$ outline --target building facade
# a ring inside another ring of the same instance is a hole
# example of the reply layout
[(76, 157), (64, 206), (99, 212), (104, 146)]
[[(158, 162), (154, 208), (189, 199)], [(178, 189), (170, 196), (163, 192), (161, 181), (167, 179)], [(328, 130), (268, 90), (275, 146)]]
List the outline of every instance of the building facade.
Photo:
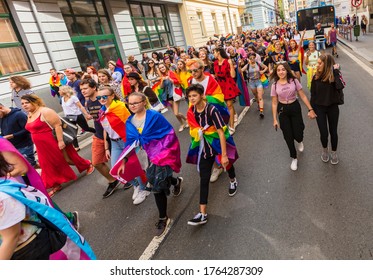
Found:
[(238, 0), (183, 0), (183, 3), (179, 7), (182, 23), (184, 28), (186, 41), (188, 45), (198, 47), (206, 44), (210, 37), (214, 37), (214, 35), (223, 35), (225, 36), (230, 33), (235, 34), (240, 31), (241, 23), (240, 15), (239, 11), (240, 3), (245, 4)]
[(85, 66), (92, 65), (98, 69), (106, 67), (108, 61), (120, 58), (125, 62), (127, 56), (133, 54), (139, 61), (143, 52), (150, 54), (153, 50), (164, 51), (167, 45), (174, 45), (186, 47), (186, 43), (179, 8), (183, 0), (157, 1), (105, 0), (0, 0), (0, 55), (0, 102), (10, 105), (9, 75), (23, 75), (31, 81), (32, 89), (43, 97), (49, 97), (49, 70), (53, 68), (60, 70), (71, 68), (78, 70), (85, 70)]
[(245, 13), (250, 15), (254, 20), (248, 25), (244, 25), (242, 29), (248, 30), (253, 29), (257, 30), (258, 29), (263, 29), (272, 26), (276, 26), (276, 16), (275, 5), (274, 0), (250, 0), (246, 2), (246, 9)]

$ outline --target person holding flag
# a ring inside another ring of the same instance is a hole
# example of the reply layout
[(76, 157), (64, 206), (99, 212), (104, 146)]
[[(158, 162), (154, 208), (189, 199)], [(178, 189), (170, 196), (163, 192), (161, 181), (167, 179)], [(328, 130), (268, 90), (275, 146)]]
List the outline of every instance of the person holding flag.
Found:
[(287, 51), (287, 57), (289, 65), (292, 71), (296, 78), (300, 81), (301, 75), (301, 73), (306, 74), (305, 70), (303, 69), (304, 57), (303, 40), (305, 35), (306, 29), (305, 29), (302, 34), (299, 45), (294, 39), (290, 39)]
[(142, 93), (135, 92), (129, 95), (128, 102), (129, 108), (134, 114), (127, 119), (126, 126), (126, 140), (125, 147), (119, 159), (111, 171), (111, 174), (119, 179), (124, 178), (126, 181), (131, 180), (136, 176), (141, 176), (144, 170), (146, 171), (147, 187), (150, 188), (154, 195), (159, 214), (159, 220), (156, 225), (156, 229), (155, 236), (158, 238), (163, 236), (171, 220), (167, 213), (167, 197), (170, 193), (170, 187), (174, 185), (173, 192), (174, 197), (180, 195), (181, 190), (182, 177), (174, 177), (172, 172), (179, 173), (181, 168), (180, 149), (179, 141), (171, 124), (159, 113), (153, 110), (149, 110), (149, 105), (146, 96)]

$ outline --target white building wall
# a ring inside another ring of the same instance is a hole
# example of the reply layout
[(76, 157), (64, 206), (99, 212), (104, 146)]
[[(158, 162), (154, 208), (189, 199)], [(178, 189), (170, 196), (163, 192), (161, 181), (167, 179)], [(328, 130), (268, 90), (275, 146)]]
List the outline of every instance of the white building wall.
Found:
[[(241, 25), (240, 16), (237, 8), (227, 8), (226, 1), (208, 1), (212, 3), (209, 6), (206, 2), (192, 1), (185, 1), (186, 9), (186, 14), (193, 42), (189, 43), (197, 47), (205, 45), (209, 37), (213, 37), (215, 33), (214, 25), (212, 18), (212, 13), (215, 13), (219, 31), (218, 33), (226, 35), (228, 33), (237, 33), (237, 27)], [(202, 35), (201, 29), (198, 20), (197, 12), (201, 12), (203, 16), (204, 24), (206, 32), (205, 36)], [(228, 30), (226, 30), (223, 15), (225, 14)], [(236, 15), (237, 25), (233, 16)], [(228, 11), (230, 12), (230, 19)], [(236, 1), (230, 1), (231, 3)]]
[[(253, 25), (249, 27), (252, 29), (262, 29), (267, 28), (267, 27), (276, 25), (274, 11), (274, 0), (255, 0), (251, 1), (246, 1), (246, 8), (247, 6), (245, 13), (251, 13), (253, 17)], [(274, 12), (273, 13), (273, 15), (272, 22), (269, 16), (270, 11)]]
[[(37, 11), (37, 16), (41, 23), (41, 27), (45, 32), (45, 42), (29, 1), (16, 0), (18, 1), (8, 1), (11, 12), (23, 41), (33, 67), (34, 71), (23, 75), (31, 81), (33, 91), (43, 91), (43, 97), (49, 97), (49, 72), (50, 68), (54, 67), (58, 70), (62, 70), (68, 68), (80, 69), (80, 65), (67, 28), (56, 0), (34, 0)], [(135, 55), (137, 59), (141, 60), (141, 55), (130, 16), (129, 8), (126, 1), (114, 0), (105, 0), (108, 13), (113, 29), (119, 49), (123, 58), (131, 54)], [(174, 45), (186, 47), (183, 29), (178, 11), (177, 3), (167, 4), (165, 0), (159, 4), (164, 4), (167, 8), (170, 28), (173, 34)], [(10, 92), (9, 81), (7, 77), (2, 77), (0, 80), (0, 101), (6, 105), (10, 106)], [(47, 45), (53, 54), (52, 60), (47, 50)], [(53, 65), (53, 59), (57, 65)], [(166, 49), (159, 49), (160, 52)]]

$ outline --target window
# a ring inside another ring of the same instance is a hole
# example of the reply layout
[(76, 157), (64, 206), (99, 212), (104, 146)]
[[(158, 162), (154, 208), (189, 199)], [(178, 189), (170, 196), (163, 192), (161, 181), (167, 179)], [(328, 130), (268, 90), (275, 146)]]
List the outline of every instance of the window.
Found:
[(58, 3), (62, 13), (74, 46), (78, 59), (83, 70), (85, 71), (87, 66), (91, 65), (98, 69), (106, 66), (108, 61), (112, 60), (116, 61), (119, 57), (119, 53), (116, 42), (104, 5), (103, 0), (59, 0)]
[(219, 34), (219, 29), (218, 24), (216, 19), (216, 15), (217, 14), (213, 13), (211, 14), (214, 28), (214, 32), (215, 34)]
[(225, 33), (228, 33), (228, 29), (229, 31), (228, 26), (226, 15), (226, 14), (223, 14), (223, 20), (225, 29)]
[(243, 25), (251, 25), (253, 22), (253, 18), (251, 13), (244, 13), (241, 17), (241, 21)]
[(206, 32), (204, 22), (203, 16), (202, 12), (197, 12), (198, 23), (199, 23), (200, 28), (202, 36), (206, 36)]
[(147, 3), (133, 2), (129, 2), (130, 9), (132, 21), (133, 25), (135, 29), (137, 40), (141, 50), (146, 50), (150, 49), (166, 47), (168, 45), (173, 45), (173, 42), (165, 9), (164, 5), (155, 4)]
[(236, 29), (238, 27), (237, 16), (238, 15), (234, 14), (233, 15), (235, 25)]
[(10, 13), (8, 9), (4, 0), (0, 0), (0, 77), (11, 74), (29, 71), (32, 71), (32, 68), (26, 53), (22, 42), (17, 31)]

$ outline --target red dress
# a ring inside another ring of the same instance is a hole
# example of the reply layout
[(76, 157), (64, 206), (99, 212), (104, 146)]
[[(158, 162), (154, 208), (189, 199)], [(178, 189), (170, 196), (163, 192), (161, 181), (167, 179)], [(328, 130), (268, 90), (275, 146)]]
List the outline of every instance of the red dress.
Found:
[[(40, 120), (40, 116), (32, 122), (26, 124), (26, 128), (31, 134), (32, 139), (36, 147), (40, 168), (41, 166), (41, 177), (47, 189), (57, 186), (63, 183), (68, 182), (77, 178), (75, 173), (64, 158), (63, 152), (59, 149), (58, 144), (52, 133), (52, 131), (48, 124)], [(79, 156), (72, 144), (65, 146), (65, 150), (72, 161), (80, 173), (86, 170), (90, 167), (90, 161)]]
[(230, 66), (227, 60), (228, 59), (224, 59), (222, 65), (219, 65), (219, 61), (215, 59), (214, 65), (215, 77), (221, 88), (224, 95), (224, 99), (226, 100), (233, 99), (239, 95), (240, 91), (237, 86), (235, 80), (231, 77), (230, 70)]

